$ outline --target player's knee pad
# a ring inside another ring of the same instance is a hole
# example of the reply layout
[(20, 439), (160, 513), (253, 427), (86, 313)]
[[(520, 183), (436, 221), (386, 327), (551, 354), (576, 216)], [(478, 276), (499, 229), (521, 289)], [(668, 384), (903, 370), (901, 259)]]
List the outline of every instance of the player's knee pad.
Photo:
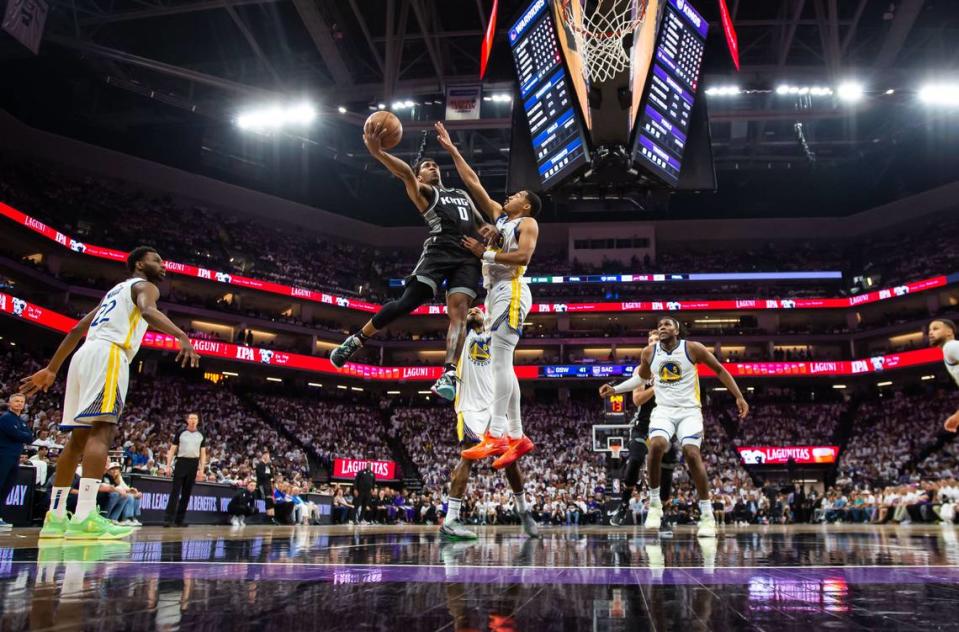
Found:
[(400, 298), (385, 304), (372, 318), (372, 324), (377, 329), (381, 329), (387, 326), (397, 319), (410, 313), (433, 297), (433, 291), (431, 287), (422, 282), (412, 281), (406, 287)]

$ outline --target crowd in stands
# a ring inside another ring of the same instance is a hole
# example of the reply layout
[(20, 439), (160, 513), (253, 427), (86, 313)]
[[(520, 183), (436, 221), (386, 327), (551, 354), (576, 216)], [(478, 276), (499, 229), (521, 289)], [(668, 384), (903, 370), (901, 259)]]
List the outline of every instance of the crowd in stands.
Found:
[[(417, 247), (380, 249), (295, 226), (242, 217), (223, 209), (209, 208), (158, 193), (149, 194), (121, 181), (71, 173), (51, 165), (37, 165), (10, 160), (4, 162), (0, 180), (0, 199), (82, 241), (127, 251), (142, 241), (144, 235), (170, 259), (235, 274), (381, 301), (389, 296), (388, 279), (406, 277), (420, 255)], [(685, 243), (675, 247), (668, 241), (657, 244), (657, 257), (586, 264), (569, 255), (565, 249), (543, 244), (529, 274), (650, 273), (668, 272), (842, 270), (851, 276), (869, 273), (886, 287), (933, 273), (951, 273), (949, 253), (959, 231), (959, 220), (935, 220), (934, 231), (922, 221), (910, 225), (908, 235), (899, 230), (850, 243), (834, 240), (769, 242), (757, 247), (708, 246)], [(534, 286), (534, 295), (627, 300), (639, 296), (673, 294), (695, 298), (748, 291), (753, 297), (835, 295), (840, 288), (829, 284), (804, 282), (797, 284), (668, 284), (619, 284), (558, 286), (549, 284)], [(114, 221), (119, 208), (124, 211), (124, 222)]]

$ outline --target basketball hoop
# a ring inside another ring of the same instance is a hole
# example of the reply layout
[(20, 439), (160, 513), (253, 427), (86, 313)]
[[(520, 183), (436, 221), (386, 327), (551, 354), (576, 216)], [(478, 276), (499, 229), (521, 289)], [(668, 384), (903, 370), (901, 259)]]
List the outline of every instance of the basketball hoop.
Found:
[(621, 451), (624, 449), (622, 444), (615, 445), (617, 444), (611, 444), (609, 447), (611, 453), (612, 459), (617, 460), (621, 459)]
[(648, 0), (600, 0), (592, 12), (587, 16), (582, 0), (561, 0), (562, 17), (568, 30), (573, 34), (577, 47), (583, 58), (588, 80), (593, 83), (601, 83), (610, 79), (629, 67), (630, 59), (624, 43), (625, 38), (630, 35), (644, 23)]

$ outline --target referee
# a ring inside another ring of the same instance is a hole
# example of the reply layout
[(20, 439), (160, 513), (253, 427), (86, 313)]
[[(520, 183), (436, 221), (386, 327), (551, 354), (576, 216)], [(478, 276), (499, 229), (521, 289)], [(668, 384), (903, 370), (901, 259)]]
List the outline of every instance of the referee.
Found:
[(269, 451), (264, 449), (259, 462), (255, 465), (255, 472), (258, 496), (264, 500), (269, 524), (278, 524), (275, 518), (274, 487), (274, 477), (273, 468)]
[(191, 496), (194, 481), (201, 477), (207, 461), (207, 454), (205, 446), (205, 437), (198, 430), (199, 417), (197, 413), (189, 413), (186, 418), (186, 428), (181, 430), (174, 435), (173, 442), (167, 454), (166, 475), (171, 475), (171, 464), (176, 456), (175, 465), (172, 470), (172, 488), (166, 508), (164, 526), (169, 528), (175, 521), (175, 525), (182, 528), (185, 515)]

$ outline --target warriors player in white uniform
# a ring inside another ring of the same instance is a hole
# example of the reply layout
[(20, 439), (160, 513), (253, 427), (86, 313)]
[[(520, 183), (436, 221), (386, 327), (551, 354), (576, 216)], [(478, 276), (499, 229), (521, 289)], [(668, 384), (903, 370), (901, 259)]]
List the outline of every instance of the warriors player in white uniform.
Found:
[[(462, 353), (457, 366), (456, 373), (459, 385), (454, 403), (457, 419), (457, 433), (460, 443), (475, 443), (486, 435), (491, 421), (489, 402), (493, 396), (493, 365), (490, 354), (491, 334), (485, 327), (484, 313), (475, 306), (469, 310), (467, 317), (467, 333)], [(448, 539), (476, 539), (476, 534), (463, 526), (459, 519), (460, 509), (472, 466), (472, 460), (462, 458), (453, 470), (448, 501), (448, 510), (439, 534)], [(538, 537), (538, 529), (526, 503), (523, 477), (515, 460), (505, 467), (505, 474), (514, 495), (514, 504), (526, 534), (532, 537)]]
[(450, 154), (459, 175), (479, 211), (494, 223), (497, 233), (488, 247), (470, 236), (463, 240), (463, 246), (483, 260), (483, 274), (487, 295), (486, 305), (490, 324), (494, 387), (490, 428), (479, 445), (464, 452), (464, 458), (475, 459), (498, 456), (492, 465), (496, 469), (503, 468), (534, 448), (532, 441), (524, 434), (520, 417), (520, 390), (513, 366), (513, 356), (522, 332), (522, 325), (532, 304), (531, 294), (523, 276), (537, 245), (539, 227), (535, 217), (542, 206), (539, 197), (527, 190), (510, 195), (503, 204), (493, 201), (451, 140), (442, 123), (436, 123), (437, 140)]
[(704, 432), (697, 364), (703, 363), (715, 372), (722, 383), (734, 396), (741, 420), (748, 415), (749, 408), (736, 382), (711, 352), (699, 343), (681, 339), (680, 322), (672, 317), (663, 317), (658, 321), (659, 342), (644, 349), (641, 355), (641, 363), (637, 370), (641, 379), (653, 379), (657, 406), (651, 412), (649, 430), (649, 454), (647, 468), (649, 484), (650, 508), (645, 527), (659, 529), (663, 513), (660, 497), (660, 470), (663, 456), (674, 436), (678, 437), (689, 472), (697, 491), (700, 513), (698, 535), (702, 537), (715, 537), (716, 531), (713, 510), (709, 495), (709, 482), (700, 451)]
[[(80, 320), (64, 338), (47, 367), (24, 379), (20, 391), (27, 395), (47, 390), (55, 381), (57, 372), (85, 335), (87, 339), (70, 361), (60, 428), (72, 434), (58, 460), (52, 491), (51, 508), (46, 516), (40, 538), (97, 539), (113, 539), (127, 536), (132, 530), (115, 526), (100, 516), (96, 506), (96, 496), (107, 465), (107, 457), (125, 401), (129, 375), (129, 365), (139, 348), (148, 326), (176, 337), (180, 347), (177, 360), (182, 365), (198, 366), (199, 357), (186, 334), (157, 309), (156, 302), (160, 294), (156, 284), (166, 276), (163, 261), (153, 248), (142, 246), (130, 252), (126, 265), (133, 276), (111, 288), (96, 308)], [(66, 516), (66, 505), (74, 474), (82, 457), (82, 472), (76, 508), (72, 518)]]
[[(942, 348), (946, 368), (958, 386), (959, 384), (959, 342), (956, 338), (957, 334), (957, 326), (952, 320), (944, 319), (935, 319), (928, 325), (928, 333), (930, 345)], [(946, 420), (944, 424), (945, 429), (951, 432), (956, 432), (959, 427), (959, 410)]]

